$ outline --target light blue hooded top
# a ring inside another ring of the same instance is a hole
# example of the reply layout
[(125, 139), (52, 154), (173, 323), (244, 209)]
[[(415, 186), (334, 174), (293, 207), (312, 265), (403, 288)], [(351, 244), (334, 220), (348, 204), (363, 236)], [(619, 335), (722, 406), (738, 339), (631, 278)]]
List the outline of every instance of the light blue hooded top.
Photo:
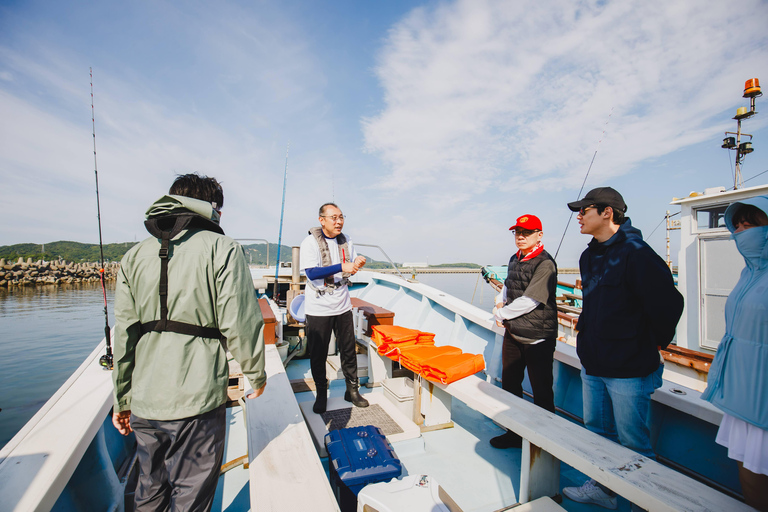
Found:
[(741, 205), (754, 205), (768, 214), (768, 196), (759, 196), (734, 203), (725, 212), (725, 223), (746, 263), (738, 282), (726, 301), (725, 310), (726, 332), (720, 344), (709, 372), (708, 385), (701, 397), (727, 413), (768, 431), (768, 226), (759, 226), (736, 233), (732, 218)]

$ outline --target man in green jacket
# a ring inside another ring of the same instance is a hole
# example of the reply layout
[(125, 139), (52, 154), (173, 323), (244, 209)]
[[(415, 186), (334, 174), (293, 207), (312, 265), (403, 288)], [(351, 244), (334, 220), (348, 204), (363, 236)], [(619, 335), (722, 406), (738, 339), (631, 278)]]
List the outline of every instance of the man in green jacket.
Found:
[(113, 424), (123, 435), (136, 434), (140, 475), (135, 494), (135, 510), (210, 510), (224, 451), (228, 372), (227, 350), (235, 357), (254, 390), (246, 397), (255, 399), (263, 392), (266, 382), (262, 318), (244, 254), (239, 244), (224, 235), (219, 223), (223, 197), (221, 186), (214, 178), (190, 174), (177, 177), (168, 194), (155, 202), (147, 212), (145, 225), (152, 236), (131, 249), (122, 260), (115, 294), (114, 374), (114, 403)]

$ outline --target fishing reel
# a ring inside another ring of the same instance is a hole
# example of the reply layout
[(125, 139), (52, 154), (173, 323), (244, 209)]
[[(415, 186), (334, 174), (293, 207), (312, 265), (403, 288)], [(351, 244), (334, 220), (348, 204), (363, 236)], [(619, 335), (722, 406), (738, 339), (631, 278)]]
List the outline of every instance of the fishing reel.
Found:
[(106, 370), (112, 370), (113, 368), (113, 358), (111, 354), (104, 354), (99, 360), (99, 364)]

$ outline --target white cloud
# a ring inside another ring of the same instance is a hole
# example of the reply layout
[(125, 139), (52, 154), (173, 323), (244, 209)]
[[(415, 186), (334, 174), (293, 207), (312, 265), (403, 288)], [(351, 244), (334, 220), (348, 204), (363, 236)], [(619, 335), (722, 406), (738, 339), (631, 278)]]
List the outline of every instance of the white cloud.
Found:
[[(144, 238), (143, 215), (148, 205), (169, 187), (174, 174), (197, 171), (216, 176), (225, 186), (224, 228), (234, 236), (261, 237), (276, 241), (286, 144), (291, 134), (322, 144), (330, 131), (322, 118), (327, 108), (323, 95), (323, 75), (297, 28), (289, 24), (279, 12), (243, 11), (234, 6), (224, 9), (200, 3), (191, 15), (177, 16), (170, 4), (158, 4), (166, 41), (154, 41), (158, 59), (137, 70), (120, 61), (94, 69), (97, 152), (105, 242)], [(0, 123), (0, 195), (11, 219), (0, 226), (1, 243), (46, 242), (64, 238), (92, 242), (97, 240), (93, 151), (88, 84), (88, 63), (75, 51), (42, 39), (33, 42), (27, 34), (18, 36), (24, 43), (1, 45), (0, 115), (7, 121)], [(301, 181), (301, 171), (292, 171), (290, 178)], [(174, 59), (193, 61), (195, 65), (179, 65)], [(313, 184), (312, 175), (303, 180)]]
[(600, 139), (600, 160), (594, 171), (597, 178), (626, 174), (644, 160), (705, 140), (713, 126), (723, 129), (722, 115), (716, 124), (711, 120), (739, 97), (733, 86), (767, 65), (764, 22), (768, 17), (768, 4), (755, 0), (741, 3), (738, 10), (718, 2), (613, 1), (575, 2), (568, 0), (538, 3), (500, 0), (464, 0), (416, 10), (392, 29), (376, 70), (385, 92), (385, 105), (381, 112), (363, 122), (367, 150), (383, 158), (392, 172), (381, 179), (382, 188), (395, 188), (418, 183), (438, 197), (448, 189), (463, 191), (445, 206), (480, 197), (494, 187), (536, 190), (578, 186)]

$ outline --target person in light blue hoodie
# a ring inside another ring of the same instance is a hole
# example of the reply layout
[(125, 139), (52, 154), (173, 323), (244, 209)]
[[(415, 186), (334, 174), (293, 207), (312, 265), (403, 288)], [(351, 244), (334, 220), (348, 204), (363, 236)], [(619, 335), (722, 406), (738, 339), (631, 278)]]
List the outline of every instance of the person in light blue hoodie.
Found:
[(701, 396), (723, 411), (724, 415), (715, 442), (728, 448), (728, 456), (737, 461), (743, 493), (747, 504), (761, 511), (768, 511), (768, 196), (759, 196), (730, 204), (725, 214), (725, 223), (746, 263), (738, 282), (728, 297), (725, 307), (726, 332), (718, 348), (709, 373), (708, 386)]

